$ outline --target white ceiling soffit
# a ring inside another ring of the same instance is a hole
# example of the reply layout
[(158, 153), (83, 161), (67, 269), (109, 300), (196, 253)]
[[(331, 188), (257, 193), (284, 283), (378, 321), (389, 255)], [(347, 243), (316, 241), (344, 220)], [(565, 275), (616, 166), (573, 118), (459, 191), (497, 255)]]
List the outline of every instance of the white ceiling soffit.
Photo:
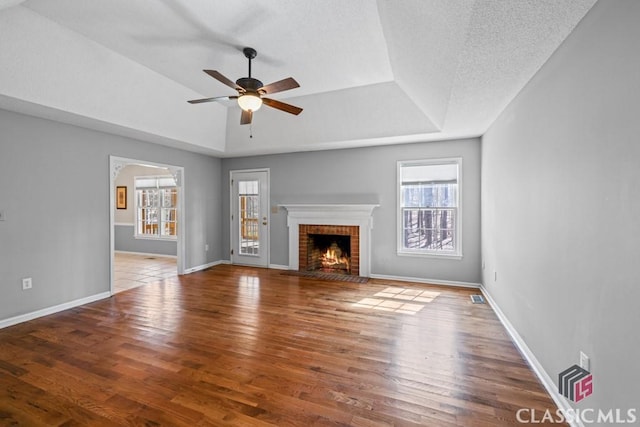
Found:
[[(107, 122), (122, 129), (119, 133), (127, 135), (129, 130), (158, 142), (178, 141), (214, 151), (222, 151), (224, 147), (224, 127), (226, 123), (226, 110), (220, 106), (208, 105), (205, 109), (194, 111), (185, 102), (174, 102), (181, 97), (198, 95), (173, 81), (105, 47), (23, 7), (14, 7), (0, 13), (0, 64), (0, 86), (5, 103), (11, 98), (23, 101), (22, 106), (34, 112), (49, 108), (48, 117), (80, 125), (89, 125), (93, 119), (98, 127)], [(73, 118), (87, 118), (81, 123), (74, 122)], [(67, 112), (59, 118), (54, 112)]]
[[(0, 0), (0, 107), (154, 142), (221, 156), (229, 156), (422, 141), (481, 135), (568, 35), (596, 0), (406, 0), (398, 3), (390, 0), (332, 0), (305, 2), (290, 0), (268, 3), (257, 0), (192, 0), (184, 3), (177, 0), (113, 0), (106, 2), (79, 0)], [(299, 117), (264, 107), (255, 113), (252, 127), (239, 125), (239, 109), (233, 102), (190, 105), (185, 100), (234, 94), (233, 90), (204, 74), (203, 69), (216, 69), (232, 80), (247, 76), (247, 61), (240, 50), (246, 45), (256, 48), (259, 56), (253, 61), (252, 74), (266, 84), (292, 75), (302, 87), (272, 96), (305, 109)]]
[[(251, 126), (240, 126), (240, 107), (230, 108), (227, 120), (227, 129), (228, 141), (226, 151), (228, 155), (260, 154), (278, 152), (316, 150), (327, 148), (354, 146), (367, 144), (355, 144), (356, 140), (372, 141), (408, 134), (422, 134), (434, 132), (436, 128), (422, 113), (413, 101), (393, 82), (378, 84), (286, 99), (289, 103), (305, 106), (305, 111), (298, 116), (263, 107), (255, 113)], [(378, 103), (374, 100), (385, 100)]]

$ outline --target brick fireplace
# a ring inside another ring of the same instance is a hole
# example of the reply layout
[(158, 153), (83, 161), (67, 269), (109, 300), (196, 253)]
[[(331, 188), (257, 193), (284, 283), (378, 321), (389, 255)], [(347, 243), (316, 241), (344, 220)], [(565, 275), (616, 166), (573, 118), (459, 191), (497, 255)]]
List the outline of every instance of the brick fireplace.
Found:
[[(346, 225), (331, 225), (301, 224), (299, 227), (299, 237), (298, 241), (299, 261), (298, 269), (301, 271), (327, 271), (358, 276), (360, 263), (360, 250), (359, 227)], [(332, 250), (333, 245), (339, 248), (341, 254), (337, 255), (346, 261), (335, 260), (335, 268), (323, 266), (320, 254)], [(325, 244), (317, 244), (321, 240)], [(317, 236), (326, 237), (323, 239)]]
[(287, 209), (287, 223), (289, 230), (289, 270), (309, 271), (309, 237), (321, 235), (348, 236), (348, 249), (342, 248), (340, 252), (349, 254), (349, 265), (348, 274), (369, 277), (371, 270), (371, 230), (373, 226), (373, 210), (379, 205), (369, 204), (286, 204), (281, 206)]

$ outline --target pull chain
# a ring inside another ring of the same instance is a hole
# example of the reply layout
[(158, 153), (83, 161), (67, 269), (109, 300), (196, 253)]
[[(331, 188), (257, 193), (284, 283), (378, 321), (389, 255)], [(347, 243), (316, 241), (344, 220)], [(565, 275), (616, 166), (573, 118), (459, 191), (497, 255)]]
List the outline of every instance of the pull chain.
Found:
[(250, 123), (250, 136), (248, 137), (252, 138), (253, 137), (252, 132), (252, 123)]

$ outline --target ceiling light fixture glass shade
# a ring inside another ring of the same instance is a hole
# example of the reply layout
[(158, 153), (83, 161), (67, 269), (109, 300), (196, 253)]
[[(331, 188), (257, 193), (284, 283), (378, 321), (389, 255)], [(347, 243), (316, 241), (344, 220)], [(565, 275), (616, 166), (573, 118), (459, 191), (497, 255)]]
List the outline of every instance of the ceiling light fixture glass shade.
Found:
[(258, 96), (254, 94), (248, 93), (243, 95), (238, 98), (238, 104), (242, 110), (255, 112), (255, 111), (259, 110), (262, 104), (262, 99)]

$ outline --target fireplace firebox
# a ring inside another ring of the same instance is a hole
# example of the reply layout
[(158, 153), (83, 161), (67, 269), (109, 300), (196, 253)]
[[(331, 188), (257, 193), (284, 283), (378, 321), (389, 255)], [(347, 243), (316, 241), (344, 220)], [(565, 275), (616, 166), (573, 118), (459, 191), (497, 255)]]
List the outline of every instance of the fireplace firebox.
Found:
[(299, 270), (335, 273), (351, 275), (359, 275), (359, 226), (327, 225), (313, 225), (301, 224), (299, 232)]
[(350, 236), (323, 234), (308, 234), (308, 246), (307, 255), (308, 259), (307, 266), (307, 271), (320, 271), (324, 272), (350, 274)]

